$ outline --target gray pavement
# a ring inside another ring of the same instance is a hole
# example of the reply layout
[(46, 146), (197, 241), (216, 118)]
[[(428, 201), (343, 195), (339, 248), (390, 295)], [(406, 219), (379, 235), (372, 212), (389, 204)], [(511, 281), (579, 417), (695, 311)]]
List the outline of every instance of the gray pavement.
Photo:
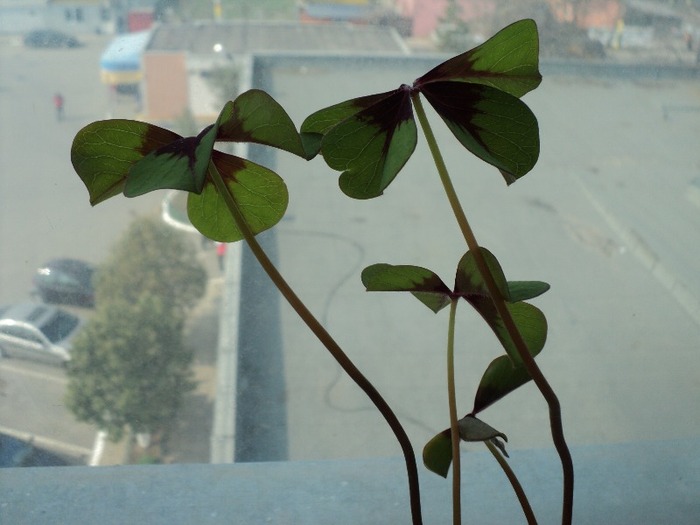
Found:
[[(131, 110), (120, 101), (110, 101), (107, 89), (99, 80), (99, 57), (109, 37), (86, 37), (87, 46), (78, 49), (62, 50), (24, 48), (16, 37), (0, 37), (0, 215), (0, 305), (29, 299), (32, 275), (38, 266), (52, 258), (68, 256), (99, 263), (135, 215), (159, 212), (160, 195), (134, 200), (119, 199), (92, 210), (86, 190), (70, 164), (70, 146), (75, 133), (85, 124), (105, 117), (116, 109)], [(78, 450), (80, 457), (94, 445), (95, 429), (88, 425), (77, 424), (62, 404), (65, 381), (60, 371), (36, 368), (24, 363), (3, 363), (0, 376), (5, 385), (0, 401), (0, 426), (9, 431), (33, 436), (37, 441), (70, 451)], [(60, 123), (55, 118), (52, 97), (57, 90), (66, 98), (65, 117)], [(81, 315), (89, 316), (89, 311), (82, 311)]]
[[(700, 120), (688, 112), (664, 119), (664, 105), (700, 106), (696, 81), (582, 77), (553, 74), (526, 99), (539, 118), (543, 151), (538, 166), (526, 178), (507, 189), (495, 170), (475, 160), (458, 145), (434, 115), (432, 120), (465, 208), (481, 243), (498, 255), (509, 279), (540, 279), (552, 283), (552, 290), (533, 302), (546, 313), (549, 323), (549, 340), (538, 361), (562, 400), (566, 435), (572, 445), (604, 444), (697, 436), (700, 426), (692, 414), (700, 401), (698, 345), (700, 326), (692, 308), (700, 295), (700, 275), (698, 271), (700, 210), (689, 196), (700, 171)], [(435, 433), (448, 426), (444, 363), (447, 314), (434, 315), (409, 296), (364, 293), (358, 274), (364, 266), (377, 262), (416, 264), (436, 270), (449, 283), (465, 247), (450, 214), (422, 139), (415, 156), (382, 198), (366, 202), (348, 200), (337, 190), (337, 176), (319, 159), (310, 164), (282, 155), (275, 166), (289, 185), (291, 202), (286, 218), (273, 232), (281, 271), (357, 364), (373, 380), (403, 421), (417, 451)], [(260, 426), (273, 428), (275, 419), (284, 416), (289, 460), (398, 455), (400, 450), (379, 415), (285, 304), (281, 304), (282, 348), (284, 398), (269, 412), (264, 409), (276, 398), (264, 395), (242, 410), (254, 410)], [(384, 68), (314, 66), (273, 72), (271, 89), (297, 122), (313, 110), (354, 96), (391, 89), (421, 73)], [(483, 413), (484, 419), (510, 436), (510, 448), (551, 447), (546, 406), (531, 383)], [(490, 360), (502, 353), (492, 335), (465, 306), (458, 315), (458, 411), (468, 413), (478, 381)], [(651, 249), (665, 271), (654, 271), (645, 258)], [(241, 325), (253, 324), (243, 308)], [(238, 437), (248, 429), (237, 428)]]
[[(0, 283), (0, 305), (29, 299), (32, 274), (40, 264), (54, 257), (71, 256), (99, 264), (135, 215), (159, 213), (163, 192), (156, 192), (138, 199), (113, 199), (93, 209), (89, 204), (87, 192), (70, 164), (70, 146), (76, 131), (90, 122), (104, 118), (133, 117), (136, 106), (128, 97), (112, 97), (99, 79), (99, 58), (110, 37), (86, 36), (86, 47), (69, 50), (40, 50), (23, 48), (15, 38), (0, 37), (0, 114), (4, 117), (0, 126)], [(84, 462), (89, 456), (96, 437), (96, 428), (77, 423), (62, 403), (66, 382), (62, 371), (25, 363), (3, 362), (0, 366), (0, 428), (4, 431), (34, 438), (36, 442), (69, 453)], [(177, 423), (166, 461), (208, 462), (214, 366), (218, 320), (218, 296), (221, 279), (213, 251), (202, 252), (203, 259), (211, 276), (207, 296), (192, 316), (200, 322), (189, 326), (190, 344), (196, 345), (195, 377), (198, 382), (198, 389), (187, 398), (186, 408), (193, 417)], [(106, 443), (101, 464), (121, 464), (124, 458), (123, 444)], [(66, 99), (65, 120), (56, 122), (51, 97), (59, 90)], [(201, 428), (208, 434), (202, 439), (192, 430)], [(89, 316), (90, 310), (80, 310), (80, 315)]]
[[(459, 192), (480, 241), (499, 256), (509, 278), (549, 280), (553, 290), (535, 302), (547, 315), (550, 325), (549, 342), (538, 360), (561, 397), (568, 438), (575, 445), (698, 436), (698, 423), (688, 416), (700, 402), (698, 344), (700, 329), (692, 310), (700, 294), (697, 267), (700, 211), (693, 197), (700, 159), (695, 143), (700, 124), (694, 113), (683, 111), (664, 116), (664, 108), (700, 106), (696, 83), (679, 80), (597, 79), (552, 75), (526, 99), (540, 119), (543, 155), (535, 171), (507, 190), (497, 172), (466, 154), (433, 115), (433, 121)], [(286, 219), (270, 234), (268, 242), (288, 280), (390, 402), (404, 422), (417, 450), (436, 432), (447, 426), (444, 362), (446, 315), (434, 315), (409, 296), (364, 293), (358, 277), (362, 267), (377, 262), (417, 264), (432, 268), (450, 283), (456, 262), (465, 250), (421, 139), (416, 155), (381, 199), (366, 202), (350, 201), (337, 190), (337, 176), (319, 159), (310, 164), (282, 155), (276, 162), (290, 189), (291, 201)], [(78, 51), (81, 55), (52, 54), (46, 70), (37, 67), (49, 54), (21, 55), (25, 51), (2, 47), (3, 69), (11, 65), (16, 74), (3, 80), (0, 108), (12, 124), (2, 126), (1, 300), (5, 302), (26, 296), (29, 271), (59, 250), (97, 262), (132, 214), (156, 209), (161, 195), (133, 200), (119, 199), (90, 211), (85, 193), (66, 158), (72, 136), (83, 124), (113, 112), (94, 73), (98, 47)], [(237, 432), (240, 459), (313, 459), (399, 455), (393, 437), (373, 408), (284, 304), (268, 303), (279, 321), (260, 318), (243, 299), (240, 337), (252, 367), (239, 369), (238, 389), (258, 387), (247, 406), (239, 397)], [(310, 111), (350, 97), (390, 89), (422, 72), (367, 68), (345, 71), (312, 67), (274, 71), (271, 89), (298, 124)], [(207, 462), (214, 375), (212, 346), (201, 344), (195, 371), (201, 385), (190, 399), (170, 445), (168, 461)], [(530, 384), (483, 414), (486, 420), (509, 435), (512, 448), (550, 447), (546, 408)], [(459, 411), (468, 412), (477, 382), (489, 361), (501, 353), (493, 338), (471, 312), (462, 307), (458, 331)], [(214, 336), (219, 279), (213, 279), (195, 339)], [(69, 118), (62, 124), (51, 121), (52, 75), (65, 81)], [(267, 286), (264, 278), (251, 274), (252, 262), (245, 262), (242, 279), (249, 285)], [(71, 100), (85, 100), (84, 109), (71, 115)], [(23, 173), (29, 167), (38, 178), (13, 178), (6, 174)], [(17, 140), (32, 133), (36, 141)], [(48, 76), (32, 77), (39, 68)], [(44, 96), (48, 107), (36, 107)]]

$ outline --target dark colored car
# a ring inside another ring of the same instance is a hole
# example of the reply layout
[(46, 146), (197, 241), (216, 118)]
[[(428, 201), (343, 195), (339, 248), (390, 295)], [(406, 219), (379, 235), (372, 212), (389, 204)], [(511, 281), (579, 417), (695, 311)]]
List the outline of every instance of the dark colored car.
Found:
[(41, 29), (32, 31), (26, 34), (24, 38), (24, 45), (28, 47), (41, 48), (76, 48), (82, 45), (80, 41), (71, 35), (59, 31), (48, 29)]
[(41, 266), (34, 275), (33, 281), (35, 288), (34, 293), (43, 301), (49, 303), (67, 304), (90, 307), (94, 306), (94, 292), (93, 281), (95, 270), (93, 266), (88, 263), (74, 259), (63, 258), (52, 260)]

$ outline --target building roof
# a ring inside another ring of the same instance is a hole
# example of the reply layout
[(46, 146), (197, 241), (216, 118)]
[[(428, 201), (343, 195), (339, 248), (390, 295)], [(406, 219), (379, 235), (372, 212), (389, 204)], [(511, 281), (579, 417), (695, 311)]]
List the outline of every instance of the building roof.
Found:
[(321, 50), (331, 53), (335, 52), (348, 53), (405, 53), (405, 47), (395, 30), (389, 27), (379, 26), (326, 23), (318, 24), (305, 24), (297, 22), (268, 21), (240, 21), (219, 23), (206, 21), (189, 24), (164, 24), (156, 27), (148, 47), (147, 51), (185, 51), (196, 54), (210, 54), (216, 44), (227, 53), (236, 54), (251, 52), (317, 52)]
[(374, 7), (366, 4), (339, 4), (325, 3), (315, 4), (311, 3), (302, 7), (303, 11), (309, 18), (323, 20), (351, 21), (368, 20), (374, 13)]
[(141, 56), (149, 41), (150, 35), (150, 31), (142, 31), (144, 32), (128, 33), (115, 37), (102, 54), (100, 60), (100, 65), (102, 69), (110, 71), (139, 70), (140, 66)]

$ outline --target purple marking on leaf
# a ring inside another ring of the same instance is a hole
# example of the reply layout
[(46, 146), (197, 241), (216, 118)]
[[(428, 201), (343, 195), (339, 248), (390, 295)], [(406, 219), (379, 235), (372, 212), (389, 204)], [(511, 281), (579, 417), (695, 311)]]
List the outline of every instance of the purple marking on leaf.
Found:
[(170, 143), (155, 150), (154, 156), (169, 155), (177, 157), (187, 157), (190, 170), (194, 170), (194, 167), (196, 159), (196, 149), (202, 138), (214, 125), (209, 125), (202, 130), (196, 137), (187, 137), (181, 138)]
[(470, 123), (474, 116), (480, 112), (474, 106), (481, 98), (480, 94), (482, 87), (478, 85), (471, 85), (454, 82), (434, 82), (424, 86), (420, 90), (432, 106), (442, 117), (459, 123), (463, 125)]
[(410, 86), (402, 85), (401, 87), (390, 93), (384, 98), (367, 107), (356, 115), (357, 119), (379, 128), (381, 132), (387, 133), (391, 134), (402, 122), (408, 121), (413, 118), (410, 96)]
[(212, 161), (225, 181), (237, 181), (235, 174), (246, 169), (246, 161), (239, 157), (214, 150), (212, 156)]
[[(464, 77), (467, 72), (471, 70), (474, 62), (470, 57), (472, 51), (468, 51), (440, 64), (429, 71), (414, 81), (413, 88), (422, 91), (425, 85), (433, 82), (446, 81), (452, 80), (456, 77)], [(497, 74), (486, 71), (478, 71), (479, 76), (497, 76)]]

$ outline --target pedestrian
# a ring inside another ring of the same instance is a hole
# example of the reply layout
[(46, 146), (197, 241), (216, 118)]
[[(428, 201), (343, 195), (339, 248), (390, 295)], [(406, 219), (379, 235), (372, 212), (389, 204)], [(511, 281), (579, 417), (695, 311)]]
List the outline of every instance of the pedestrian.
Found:
[(57, 120), (59, 121), (63, 120), (64, 112), (64, 99), (62, 95), (57, 91), (54, 95), (53, 99), (56, 115)]
[(219, 242), (216, 247), (216, 251), (220, 270), (223, 271), (224, 269), (224, 259), (226, 252), (226, 243)]

